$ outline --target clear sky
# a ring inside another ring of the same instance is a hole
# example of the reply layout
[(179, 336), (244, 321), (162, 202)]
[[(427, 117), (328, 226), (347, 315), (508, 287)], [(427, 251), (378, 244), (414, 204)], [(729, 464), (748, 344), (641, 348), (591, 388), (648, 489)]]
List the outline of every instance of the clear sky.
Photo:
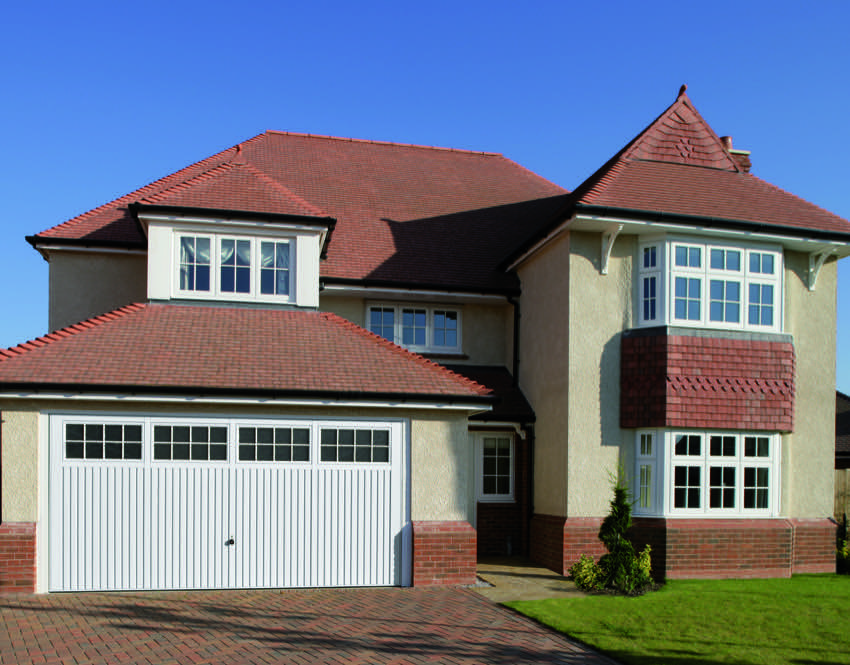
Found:
[[(566, 188), (574, 188), (669, 105), (683, 82), (693, 102), (719, 135), (733, 135), (735, 147), (752, 151), (753, 173), (848, 219), (850, 213), (850, 2), (574, 2), (430, 1), (426, 3), (388, 2), (116, 2), (80, 2), (4, 3), (0, 37), (0, 346), (9, 346), (47, 332), (47, 265), (23, 239), (266, 129), (274, 129), (499, 152)], [(850, 257), (839, 264), (838, 323), (838, 388), (850, 394)]]

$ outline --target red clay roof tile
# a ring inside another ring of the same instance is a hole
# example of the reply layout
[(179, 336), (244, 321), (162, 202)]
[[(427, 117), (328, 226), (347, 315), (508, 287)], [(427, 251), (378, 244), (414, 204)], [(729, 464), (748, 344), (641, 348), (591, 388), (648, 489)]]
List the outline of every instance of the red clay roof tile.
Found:
[(489, 396), (490, 390), (418, 355), (405, 350), (333, 314), (308, 311), (169, 305), (134, 304), (0, 352), (0, 386), (73, 386), (77, 389), (166, 389), (170, 390), (289, 394), (316, 393), (365, 397), (398, 394), (430, 400), (479, 399)]
[(449, 288), (516, 289), (516, 278), (501, 271), (498, 264), (523, 240), (559, 209), (566, 191), (500, 155), (455, 150), (274, 132), (269, 131), (35, 236), (34, 243), (65, 240), (145, 246), (145, 239), (128, 206), (136, 202), (265, 213), (284, 212), (330, 216), (336, 219), (334, 234), (321, 269), (324, 278), (437, 285)]
[(743, 171), (719, 138), (696, 110), (683, 88), (675, 102), (617, 154), (574, 191), (575, 205), (623, 209), (633, 214), (640, 212), (669, 214), (703, 218), (720, 222), (745, 222), (795, 229), (850, 235), (850, 222)]

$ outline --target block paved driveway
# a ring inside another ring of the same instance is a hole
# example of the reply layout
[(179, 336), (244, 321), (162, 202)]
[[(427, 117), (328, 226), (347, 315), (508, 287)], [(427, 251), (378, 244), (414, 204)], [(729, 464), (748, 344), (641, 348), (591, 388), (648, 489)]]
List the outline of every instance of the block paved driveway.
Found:
[(614, 662), (595, 654), (552, 631), (496, 605), (468, 589), (348, 589), (133, 593), (102, 593), (0, 596), (0, 663), (52, 663), (138, 663), (162, 665), (220, 663), (226, 665), (269, 663), (391, 663), (395, 664), (448, 663), (545, 663), (610, 665)]

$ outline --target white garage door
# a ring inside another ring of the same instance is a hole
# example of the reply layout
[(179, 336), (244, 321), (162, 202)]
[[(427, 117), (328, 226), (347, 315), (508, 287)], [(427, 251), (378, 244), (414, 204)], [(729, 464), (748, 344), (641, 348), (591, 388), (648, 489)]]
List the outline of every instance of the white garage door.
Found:
[(50, 498), (50, 591), (354, 586), (409, 584), (409, 546), (404, 534), (406, 508), (404, 425), (398, 421), (363, 422), (330, 420), (132, 417), (64, 415), (50, 417), (51, 461)]

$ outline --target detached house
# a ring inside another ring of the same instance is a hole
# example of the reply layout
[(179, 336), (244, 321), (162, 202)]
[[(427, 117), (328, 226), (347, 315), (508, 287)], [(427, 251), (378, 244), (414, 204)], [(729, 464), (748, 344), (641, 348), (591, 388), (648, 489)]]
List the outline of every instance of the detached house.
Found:
[(570, 193), (500, 155), (269, 131), (27, 239), (49, 262), (49, 335), (0, 352), (2, 498), (0, 522), (0, 589), (42, 591), (472, 583), (477, 556), (522, 552), (562, 572), (583, 552), (600, 552), (596, 534), (611, 495), (610, 476), (621, 467), (628, 471), (635, 500), (635, 540), (653, 543), (656, 569), (669, 577), (783, 575), (833, 569), (832, 477), (834, 408), (836, 260), (850, 253), (850, 223), (751, 175), (748, 155), (714, 133), (682, 90), (672, 105), (577, 189)]

